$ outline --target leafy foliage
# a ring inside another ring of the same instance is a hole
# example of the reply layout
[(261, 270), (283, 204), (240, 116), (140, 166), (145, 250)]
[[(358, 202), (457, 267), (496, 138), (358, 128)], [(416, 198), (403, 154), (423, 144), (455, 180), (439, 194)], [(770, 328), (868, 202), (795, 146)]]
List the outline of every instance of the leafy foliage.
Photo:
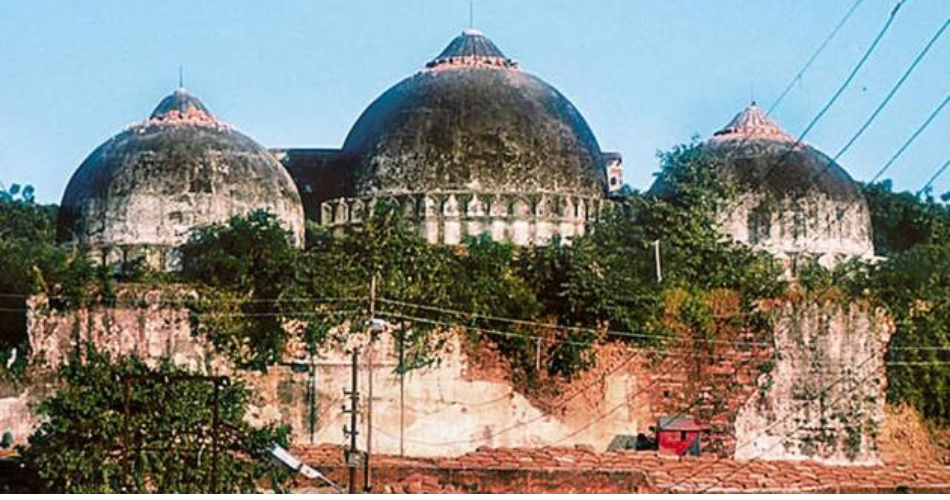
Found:
[[(295, 250), (274, 218), (260, 213), (230, 220), (228, 224), (199, 230), (182, 251), (184, 280), (208, 285), (197, 308), (205, 331), (247, 366), (262, 368), (278, 359), (295, 334), (286, 327), (290, 319), (306, 326), (302, 334), (307, 344), (323, 343), (332, 327), (345, 323), (360, 330), (369, 316), (370, 296), (375, 295), (375, 314), (398, 325), (413, 354), (403, 369), (434, 363), (438, 340), (429, 336), (435, 328), (452, 324), (469, 328), (473, 342), (488, 336), (509, 360), (518, 379), (529, 382), (541, 375), (535, 366), (539, 348), (544, 351), (542, 373), (567, 377), (592, 362), (590, 347), (610, 331), (631, 334), (624, 338), (659, 344), (671, 334), (663, 320), (668, 291), (679, 290), (693, 298), (681, 310), (695, 323), (712, 316), (704, 302), (708, 292), (726, 288), (736, 290), (751, 315), (755, 300), (783, 292), (779, 266), (767, 256), (723, 239), (716, 229), (716, 217), (732, 190), (714, 174), (717, 159), (686, 145), (662, 156), (664, 168), (661, 174), (670, 197), (628, 193), (627, 205), (635, 218), (620, 210), (606, 213), (583, 236), (538, 247), (520, 247), (493, 241), (487, 235), (466, 239), (460, 247), (430, 246), (401, 214), (400, 206), (378, 199), (362, 226), (340, 236), (311, 227), (308, 250)], [(665, 265), (663, 282), (656, 281), (653, 240), (660, 240)]]
[(916, 195), (908, 192), (896, 193), (892, 191), (892, 181), (886, 180), (878, 183), (863, 186), (863, 192), (868, 201), (871, 215), (875, 250), (878, 254), (887, 256), (910, 249), (919, 244), (939, 244), (950, 241), (950, 209), (945, 204), (937, 202), (931, 195)]
[(243, 419), (248, 397), (248, 390), (241, 383), (217, 384), (164, 363), (159, 368), (150, 368), (137, 358), (113, 359), (89, 347), (83, 361), (64, 365), (60, 374), (66, 386), (39, 405), (38, 413), (46, 419), (29, 439), (29, 447), (20, 447), (20, 461), (48, 491), (60, 493), (196, 493), (209, 492), (215, 484), (218, 492), (256, 492), (265, 480), (278, 490), (286, 479), (285, 474), (262, 459), (266, 445), (276, 441), (286, 447), (287, 428), (251, 428)]
[(4, 367), (15, 348), (18, 355), (11, 368), (15, 374), (23, 370), (28, 348), (26, 332), (26, 297), (31, 294), (42, 293), (56, 296), (55, 306), (65, 307), (85, 304), (95, 293), (95, 288), (103, 283), (102, 274), (79, 252), (70, 251), (55, 244), (56, 206), (35, 205), (31, 186), (21, 189), (15, 185), (7, 192), (0, 191), (0, 362)]
[(889, 346), (887, 361), (899, 363), (888, 366), (888, 399), (895, 403), (908, 402), (933, 421), (943, 424), (950, 423), (950, 332), (950, 245), (917, 245), (881, 264), (873, 277), (876, 296), (888, 305), (895, 319), (897, 328)]
[(200, 318), (199, 327), (240, 366), (261, 369), (280, 360), (288, 334), (282, 328), (281, 301), (287, 296), (286, 285), (293, 279), (296, 250), (293, 246), (291, 234), (282, 228), (274, 216), (258, 210), (247, 217), (234, 217), (225, 225), (200, 228), (193, 232), (189, 240), (181, 249), (182, 269), (181, 276), (186, 281), (203, 285), (193, 306)]

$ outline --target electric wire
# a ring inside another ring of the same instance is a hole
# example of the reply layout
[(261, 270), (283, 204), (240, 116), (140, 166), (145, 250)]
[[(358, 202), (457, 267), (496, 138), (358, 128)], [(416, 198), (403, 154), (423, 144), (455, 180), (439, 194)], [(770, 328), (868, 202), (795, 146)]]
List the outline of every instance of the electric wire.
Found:
[(835, 155), (831, 161), (836, 163), (843, 156), (857, 140), (868, 128), (895, 95), (924, 57), (950, 24), (950, 19), (948, 19), (930, 40), (924, 48), (915, 58), (911, 64), (898, 81), (891, 89), (875, 109), (869, 117), (849, 140)]
[(785, 152), (776, 160), (754, 184), (761, 186), (774, 172), (777, 168), (781, 167), (808, 134), (834, 105), (851, 83), (857, 74), (868, 60), (891, 27), (900, 9), (907, 0), (898, 0), (881, 30), (876, 35), (871, 44), (864, 52), (859, 60), (853, 67), (843, 82), (837, 89), (832, 96), (806, 126), (793, 143), (789, 145)]
[(950, 100), (950, 94), (948, 94), (937, 108), (936, 107), (928, 117), (900, 147), (876, 174), (870, 183), (874, 182), (882, 176), (918, 137), (932, 122), (943, 109)]
[(933, 184), (944, 172), (950, 165), (950, 158), (941, 166), (935, 172), (928, 180), (921, 189), (917, 190), (916, 196), (918, 197), (929, 189)]
[(791, 80), (769, 108), (766, 114), (770, 116), (789, 93), (797, 82), (800, 82), (805, 73), (811, 66), (857, 9), (864, 0), (856, 0), (831, 32), (811, 55), (805, 64)]

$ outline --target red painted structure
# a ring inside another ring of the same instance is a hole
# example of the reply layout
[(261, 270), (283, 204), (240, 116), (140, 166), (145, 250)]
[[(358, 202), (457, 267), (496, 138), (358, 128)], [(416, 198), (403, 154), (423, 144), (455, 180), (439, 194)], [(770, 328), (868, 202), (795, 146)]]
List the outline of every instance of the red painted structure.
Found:
[(700, 452), (700, 436), (705, 427), (701, 425), (698, 418), (681, 416), (660, 417), (656, 428), (658, 453), (662, 454), (682, 456), (687, 455), (699, 456)]

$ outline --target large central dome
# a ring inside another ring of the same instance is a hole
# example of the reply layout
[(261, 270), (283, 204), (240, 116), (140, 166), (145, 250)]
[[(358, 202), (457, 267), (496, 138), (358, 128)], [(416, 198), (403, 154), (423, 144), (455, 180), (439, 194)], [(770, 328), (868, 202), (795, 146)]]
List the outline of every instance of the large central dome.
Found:
[(575, 195), (602, 197), (606, 192), (606, 178), (603, 155), (591, 130), (576, 108), (552, 86), (524, 72), (479, 31), (466, 30), (421, 71), (397, 84), (375, 100), (359, 119), (346, 139), (344, 151), (359, 158), (355, 173), (357, 196), (445, 191), (529, 193), (570, 193)]

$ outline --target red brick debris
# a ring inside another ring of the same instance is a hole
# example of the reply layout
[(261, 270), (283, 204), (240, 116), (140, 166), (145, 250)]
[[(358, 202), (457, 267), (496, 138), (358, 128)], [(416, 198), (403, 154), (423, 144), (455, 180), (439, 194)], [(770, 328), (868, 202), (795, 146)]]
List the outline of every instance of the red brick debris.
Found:
[[(453, 458), (404, 458), (381, 455), (374, 456), (372, 474), (373, 492), (382, 493), (631, 493), (876, 493), (899, 492), (950, 493), (950, 467), (930, 465), (892, 464), (864, 466), (836, 466), (807, 461), (748, 461), (718, 458), (712, 455), (696, 457), (665, 457), (652, 452), (621, 451), (598, 453), (587, 446), (531, 449), (484, 448)], [(293, 449), (298, 457), (327, 474), (341, 484), (345, 484), (346, 473), (341, 447), (326, 445)], [(319, 488), (317, 483), (301, 482), (297, 488)]]

